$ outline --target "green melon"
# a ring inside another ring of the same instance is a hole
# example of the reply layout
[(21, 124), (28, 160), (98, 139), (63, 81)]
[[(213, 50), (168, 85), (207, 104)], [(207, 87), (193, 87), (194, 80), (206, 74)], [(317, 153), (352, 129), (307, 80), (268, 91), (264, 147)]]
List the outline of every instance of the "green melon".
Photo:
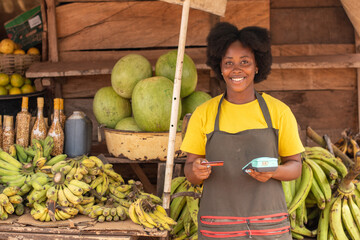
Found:
[(187, 97), (183, 99), (182, 100), (182, 111), (181, 118), (182, 120), (186, 113), (193, 113), (196, 108), (203, 103), (212, 98), (208, 93), (200, 91), (195, 91)]
[(115, 129), (119, 130), (134, 131), (141, 131), (143, 130), (139, 128), (135, 121), (133, 117), (127, 117), (122, 119), (116, 124)]
[(95, 95), (93, 103), (93, 111), (96, 118), (99, 124), (103, 124), (110, 128), (114, 128), (117, 123), (123, 118), (131, 116), (132, 111), (131, 108), (130, 100), (124, 98), (120, 96), (115, 92), (111, 86), (107, 87), (104, 87), (98, 90)]
[[(197, 79), (198, 79), (196, 66), (191, 58), (186, 54), (184, 54), (184, 58), (182, 71), (181, 86), (180, 97), (183, 98), (189, 95), (194, 92), (197, 84)], [(155, 76), (163, 76), (168, 78), (174, 82), (176, 68), (177, 54), (177, 50), (173, 50), (159, 57), (156, 63), (155, 68)]]
[(144, 57), (140, 55), (136, 54), (128, 54), (120, 59), (114, 66), (112, 70), (111, 77), (111, 83), (116, 93), (118, 93), (121, 97), (130, 99), (132, 94), (133, 89), (138, 82), (143, 79), (148, 78), (152, 76), (152, 67), (149, 61)]
[[(168, 131), (169, 129), (171, 114), (172, 103), (173, 87), (173, 82), (167, 78), (161, 76), (157, 76), (142, 80), (135, 86), (132, 97), (132, 105), (133, 115), (136, 122), (139, 127), (145, 131), (159, 132), (164, 131)], [(180, 119), (181, 111), (181, 100), (180, 102), (178, 114), (178, 120)]]

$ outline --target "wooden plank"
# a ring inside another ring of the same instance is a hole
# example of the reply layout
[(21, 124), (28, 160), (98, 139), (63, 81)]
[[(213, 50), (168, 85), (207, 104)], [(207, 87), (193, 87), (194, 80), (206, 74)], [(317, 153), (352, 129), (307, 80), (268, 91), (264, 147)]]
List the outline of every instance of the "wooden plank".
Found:
[[(2, 239), (14, 239), (31, 240), (35, 239), (40, 240), (46, 240), (50, 239), (55, 240), (75, 240), (79, 239), (84, 240), (99, 240), (104, 239), (105, 236), (87, 236), (67, 235), (46, 234), (28, 233), (21, 233), (5, 232), (1, 232)], [(106, 239), (113, 240), (136, 240), (137, 238), (138, 237), (124, 236), (106, 236)]]
[(271, 95), (287, 104), (291, 109), (297, 119), (298, 123), (301, 127), (301, 129), (306, 129), (307, 126), (311, 126), (314, 129), (342, 129), (349, 128), (356, 129), (357, 125), (357, 117), (355, 113), (357, 110), (357, 105), (353, 103), (357, 101), (357, 90), (351, 91), (305, 91), (267, 92)]
[(360, 2), (357, 0), (340, 0), (345, 10), (357, 33), (358, 34), (360, 34), (360, 14), (359, 16), (360, 10)]
[(42, 48), (41, 55), (42, 53), (41, 61), (47, 61), (48, 59), (48, 28), (47, 24), (48, 24), (46, 12), (46, 4), (45, 0), (41, 0), (40, 2), (41, 10), (42, 23), (43, 27), (42, 34)]
[(146, 192), (154, 194), (156, 194), (156, 189), (151, 183), (142, 169), (139, 165), (140, 164), (135, 163), (131, 163), (130, 165), (132, 169), (136, 174), (142, 183), (145, 191)]
[[(26, 72), (26, 77), (31, 78), (56, 77), (79, 76), (102, 75), (107, 74), (111, 74), (112, 69), (116, 61), (110, 61), (105, 61), (97, 62), (99, 61), (76, 62), (60, 62), (56, 63), (50, 62), (40, 62), (32, 64)], [(272, 69), (308, 69), (331, 68), (360, 68), (360, 54), (343, 54), (341, 55), (301, 56), (285, 56), (273, 57)], [(197, 64), (197, 69), (209, 69), (209, 67), (203, 64)]]
[(319, 43), (336, 44), (353, 43), (354, 37), (353, 27), (342, 7), (331, 7), (327, 8), (305, 8), (283, 9), (271, 9), (270, 21), (271, 27), (270, 25), (272, 40), (272, 44), (308, 44)]
[[(190, 7), (196, 9), (214, 14), (221, 16), (224, 16), (225, 13), (227, 0), (219, 0), (215, 1), (211, 0), (194, 0), (190, 1)], [(166, 2), (173, 4), (178, 4), (182, 5), (183, 4), (183, 0), (160, 0)]]
[(255, 85), (258, 90), (263, 91), (278, 91), (285, 90), (283, 91), (294, 90), (354, 90), (356, 87), (356, 69), (332, 69), (273, 69), (269, 75), (268, 79)]
[(360, 68), (360, 54), (340, 54), (338, 55), (329, 55), (307, 56), (287, 56), (273, 57), (272, 69), (308, 69), (331, 68)]
[(58, 62), (59, 58), (58, 53), (58, 41), (57, 36), (58, 38), (57, 32), (56, 21), (55, 4), (55, 0), (46, 0), (47, 12), (47, 20), (48, 34), (49, 48), (49, 52), (48, 57), (50, 62)]
[[(232, 23), (240, 29), (247, 26), (254, 26), (254, 25), (270, 29), (270, 0), (245, 1), (232, 0), (228, 0), (225, 16), (220, 18), (220, 21), (224, 21)], [(241, 12), (247, 14), (238, 14)]]
[(333, 55), (344, 54), (355, 53), (355, 49), (354, 44), (285, 44), (283, 45), (272, 45), (271, 49), (273, 56), (302, 56), (307, 55), (305, 56), (324, 55)]
[[(358, 101), (357, 102), (358, 106), (357, 110), (358, 122), (357, 131), (359, 131), (360, 129), (360, 69), (359, 67), (356, 71), (357, 75), (356, 77), (357, 85), (357, 97)], [(358, 33), (355, 33), (355, 46), (356, 52), (360, 52), (360, 37)]]
[(328, 7), (341, 6), (341, 3), (337, 0), (314, 0), (310, 1), (298, 0), (290, 0), (292, 1), (286, 0), (274, 0), (272, 1), (271, 2), (271, 9), (282, 8), (309, 8)]
[[(98, 49), (118, 49), (156, 47), (173, 46), (177, 46), (178, 42), (182, 7), (178, 5), (170, 4), (158, 1), (151, 1), (149, 2), (108, 2), (86, 3), (72, 3), (64, 5), (60, 5), (56, 10), (58, 20), (57, 25), (60, 51), (64, 51)], [(206, 37), (211, 27), (209, 23), (211, 14), (200, 11), (195, 9), (191, 9), (189, 19), (186, 46), (201, 46), (206, 44)]]

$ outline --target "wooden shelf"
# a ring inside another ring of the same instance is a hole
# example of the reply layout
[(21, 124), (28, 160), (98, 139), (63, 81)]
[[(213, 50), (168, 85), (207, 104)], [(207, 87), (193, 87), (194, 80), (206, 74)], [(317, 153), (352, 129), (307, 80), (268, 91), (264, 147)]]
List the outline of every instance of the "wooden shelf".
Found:
[[(98, 75), (111, 74), (112, 69), (116, 62), (117, 61), (90, 61), (86, 62), (39, 62), (32, 64), (26, 72), (26, 78), (62, 77), (79, 76)], [(343, 54), (339, 55), (329, 55), (307, 56), (274, 56), (273, 59), (272, 69), (310, 69), (333, 68), (360, 68), (360, 54)], [(209, 67), (204, 64), (196, 64), (197, 69), (209, 69)]]

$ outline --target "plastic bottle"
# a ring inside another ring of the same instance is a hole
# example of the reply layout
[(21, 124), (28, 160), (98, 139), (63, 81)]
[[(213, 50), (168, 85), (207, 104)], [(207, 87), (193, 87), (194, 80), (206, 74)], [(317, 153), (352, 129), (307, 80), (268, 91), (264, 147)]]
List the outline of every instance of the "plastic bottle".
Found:
[(87, 155), (90, 153), (92, 137), (92, 124), (91, 120), (87, 117), (85, 113), (80, 111), (74, 111), (72, 115), (66, 120), (65, 125), (65, 153), (70, 157), (74, 157), (83, 155)]
[(31, 134), (31, 142), (35, 137), (35, 139), (42, 140), (46, 138), (47, 134), (47, 127), (45, 122), (43, 113), (44, 103), (44, 98), (42, 97), (38, 97), (37, 100), (37, 108), (38, 108), (36, 120), (32, 129)]
[(59, 114), (60, 106), (60, 99), (55, 97), (54, 102), (54, 118), (52, 123), (49, 129), (48, 134), (49, 136), (53, 137), (54, 142), (54, 146), (51, 155), (54, 156), (62, 154), (64, 149), (64, 132), (61, 126), (60, 119), (60, 112)]
[(16, 144), (18, 144), (26, 148), (29, 144), (30, 132), (30, 127), (31, 115), (28, 111), (28, 97), (23, 97), (22, 100), (22, 104), (21, 111), (17, 114), (16, 119)]

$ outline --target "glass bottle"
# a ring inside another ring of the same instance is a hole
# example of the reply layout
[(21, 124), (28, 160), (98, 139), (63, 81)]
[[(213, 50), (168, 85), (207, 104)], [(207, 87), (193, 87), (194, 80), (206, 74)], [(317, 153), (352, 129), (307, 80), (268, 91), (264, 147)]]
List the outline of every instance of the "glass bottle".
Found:
[(16, 144), (18, 144), (24, 147), (26, 147), (29, 145), (30, 129), (31, 114), (28, 111), (28, 97), (23, 97), (22, 100), (22, 104), (21, 111), (17, 114), (16, 119), (16, 128), (15, 126), (16, 132)]
[(62, 98), (60, 98), (60, 122), (63, 129), (64, 130), (66, 118), (66, 116), (64, 112), (64, 99)]
[(9, 150), (10, 146), (14, 144), (15, 138), (15, 134), (13, 122), (13, 116), (5, 115), (4, 118), (4, 122), (2, 147), (4, 151), (9, 152)]
[(43, 112), (44, 104), (44, 98), (42, 97), (38, 97), (37, 100), (37, 117), (31, 132), (31, 142), (33, 138), (34, 139), (43, 140), (47, 135), (47, 129), (46, 124), (44, 118)]
[(63, 153), (64, 143), (64, 132), (61, 126), (60, 119), (60, 112), (59, 114), (60, 106), (60, 99), (55, 97), (54, 102), (54, 106), (53, 121), (48, 132), (49, 136), (53, 137), (54, 142), (54, 146), (51, 155), (54, 156), (58, 155)]

